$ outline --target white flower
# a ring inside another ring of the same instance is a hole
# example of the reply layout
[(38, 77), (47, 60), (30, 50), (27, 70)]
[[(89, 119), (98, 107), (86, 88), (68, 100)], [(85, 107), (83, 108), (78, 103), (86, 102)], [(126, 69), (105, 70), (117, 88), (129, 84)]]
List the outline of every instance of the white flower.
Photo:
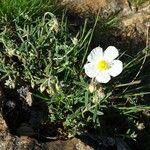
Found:
[(91, 78), (95, 78), (98, 82), (102, 83), (106, 83), (110, 81), (111, 77), (115, 77), (121, 73), (123, 69), (123, 65), (121, 61), (116, 59), (119, 55), (119, 53), (117, 49), (113, 46), (109, 46), (103, 53), (103, 49), (101, 47), (97, 47), (92, 50), (87, 59), (88, 59), (88, 63), (84, 65), (85, 73)]

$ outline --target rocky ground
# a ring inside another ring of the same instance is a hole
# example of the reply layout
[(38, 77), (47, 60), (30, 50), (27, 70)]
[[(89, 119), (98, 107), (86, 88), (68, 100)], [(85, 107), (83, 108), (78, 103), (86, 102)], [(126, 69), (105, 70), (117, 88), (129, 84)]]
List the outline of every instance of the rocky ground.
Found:
[[(17, 104), (13, 99), (9, 99), (9, 101), (4, 95), (4, 93), (1, 87), (0, 88), (0, 109), (1, 107), (0, 116), (0, 150), (14, 150), (12, 149), (19, 150), (33, 150), (31, 149), (38, 150), (72, 150), (72, 149), (76, 150), (80, 149), (85, 150), (92, 150), (92, 148), (90, 146), (86, 145), (80, 140), (76, 138), (70, 139), (72, 140), (63, 141), (59, 140), (55, 141), (48, 140), (51, 142), (39, 142), (34, 138), (29, 137), (32, 136), (34, 133), (34, 129), (32, 129), (36, 126), (31, 126), (34, 124), (28, 124), (31, 122), (30, 118), (28, 122), (29, 123), (20, 124), (20, 128), (19, 126), (17, 130), (19, 131), (19, 136), (18, 136), (11, 134), (9, 126), (11, 123), (8, 125), (9, 121), (13, 121), (11, 122), (14, 123), (13, 119), (17, 116), (13, 115), (12, 116), (12, 120), (9, 117), (9, 120), (7, 120), (8, 119), (7, 116), (10, 113), (14, 114), (18, 110), (15, 110), (17, 106)], [(10, 100), (12, 105), (8, 107), (11, 107), (12, 107), (12, 111), (11, 108), (9, 110), (10, 112), (4, 113), (4, 111), (2, 109), (6, 106), (4, 105), (8, 105), (8, 101), (10, 104)], [(35, 120), (35, 118), (33, 119), (32, 117), (32, 122), (37, 121), (40, 123), (38, 113)], [(32, 113), (36, 114), (37, 112), (32, 110)], [(7, 123), (6, 123), (5, 119), (6, 117)], [(18, 116), (17, 119), (19, 119)], [(7, 104), (6, 102), (7, 100)]]
[[(41, 136), (40, 134), (44, 134), (43, 132), (39, 133), (39, 136), (35, 136), (38, 127), (39, 131), (42, 127), (42, 121), (44, 120), (44, 116), (41, 115), (44, 111), (41, 110), (40, 113), (36, 109), (30, 108), (27, 110), (31, 112), (26, 121), (25, 115), (22, 114), (23, 111), (25, 111), (23, 107), (24, 103), (21, 104), (22, 111), (18, 112), (18, 111), (17, 107), (18, 103), (14, 98), (15, 97), (10, 98), (9, 96), (5, 96), (5, 95), (2, 88), (0, 86), (0, 150), (54, 150), (105, 150), (109, 149), (110, 150), (129, 150), (129, 148), (126, 143), (122, 140), (118, 138), (114, 139), (115, 138), (105, 137), (96, 137), (96, 136), (85, 133), (79, 137), (66, 140), (60, 140), (56, 138), (58, 137), (44, 137), (41, 141)], [(47, 126), (46, 131), (47, 132), (53, 132), (52, 130), (48, 131), (49, 129)], [(2, 109), (6, 108), (7, 106), (7, 112)], [(22, 120), (18, 117), (21, 115), (23, 119)], [(25, 101), (23, 102), (28, 101), (27, 96)], [(21, 96), (17, 101), (21, 100)], [(11, 116), (11, 118), (8, 117)], [(31, 115), (34, 114), (33, 116)]]
[(147, 32), (147, 27), (149, 27), (150, 25), (150, 1), (145, 1), (145, 3), (137, 5), (133, 3), (132, 3), (128, 0), (82, 0), (60, 0), (60, 4), (68, 8), (71, 12), (79, 14), (83, 16), (85, 16), (91, 14), (95, 15), (99, 14), (100, 17), (104, 18), (108, 18), (113, 15), (119, 19), (119, 24), (121, 25), (117, 27), (121, 29), (122, 30), (120, 31), (125, 33), (124, 36), (135, 38), (136, 35), (139, 34), (143, 36), (143, 37), (140, 38), (146, 38)]

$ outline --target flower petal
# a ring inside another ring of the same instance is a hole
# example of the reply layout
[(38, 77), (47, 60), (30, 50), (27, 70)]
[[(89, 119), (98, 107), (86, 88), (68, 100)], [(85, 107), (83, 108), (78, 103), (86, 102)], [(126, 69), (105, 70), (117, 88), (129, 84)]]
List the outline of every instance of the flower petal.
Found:
[(111, 67), (108, 71), (108, 72), (111, 76), (115, 77), (121, 73), (123, 69), (123, 63), (119, 60), (114, 60), (111, 65)]
[(98, 71), (93, 63), (88, 63), (84, 65), (84, 67), (86, 75), (90, 77), (91, 78), (97, 77), (96, 76), (98, 72)]
[(109, 74), (107, 73), (109, 72), (104, 71), (106, 72), (99, 72), (96, 77), (96, 80), (101, 83), (105, 83), (109, 82), (111, 78)]
[(119, 53), (117, 49), (113, 46), (109, 46), (104, 52), (104, 58), (111, 62), (112, 61), (119, 56)]
[(103, 57), (103, 49), (101, 47), (97, 47), (93, 49), (90, 53), (87, 58), (89, 62), (92, 62), (102, 57)]

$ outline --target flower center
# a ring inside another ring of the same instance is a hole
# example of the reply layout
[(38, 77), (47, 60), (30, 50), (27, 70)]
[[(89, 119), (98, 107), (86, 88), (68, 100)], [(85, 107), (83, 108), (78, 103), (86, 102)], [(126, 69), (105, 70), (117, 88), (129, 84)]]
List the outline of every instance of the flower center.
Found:
[(99, 69), (101, 71), (107, 70), (109, 67), (109, 63), (108, 62), (104, 60), (100, 60), (97, 64), (97, 69)]

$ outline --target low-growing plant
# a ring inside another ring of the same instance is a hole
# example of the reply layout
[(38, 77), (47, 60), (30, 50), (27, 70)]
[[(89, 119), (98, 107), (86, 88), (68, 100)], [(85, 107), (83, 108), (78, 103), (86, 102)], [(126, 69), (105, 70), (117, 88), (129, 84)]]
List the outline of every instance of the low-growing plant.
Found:
[[(92, 49), (89, 48), (93, 33), (97, 23), (98, 16), (93, 27), (94, 28), (87, 29), (87, 19), (77, 32), (71, 32), (72, 27), (64, 13), (61, 19), (56, 17), (52, 12), (46, 12), (43, 17), (38, 17), (34, 19), (26, 17), (23, 22), (19, 22), (20, 18), (18, 16), (12, 25), (13, 30), (5, 26), (0, 34), (0, 44), (1, 48), (0, 55), (0, 73), (1, 81), (6, 86), (10, 88), (17, 88), (25, 84), (30, 85), (35, 91), (33, 94), (33, 98), (39, 98), (47, 102), (49, 110), (49, 122), (59, 123), (61, 122), (63, 129), (69, 137), (71, 137), (81, 133), (85, 128), (91, 126), (96, 129), (101, 129), (104, 115), (109, 110), (113, 108), (121, 115), (122, 115), (131, 123), (135, 124), (137, 121), (135, 118), (139, 112), (149, 109), (144, 102), (143, 96), (149, 93), (149, 83), (143, 83), (143, 79), (149, 77), (149, 72), (146, 74), (142, 73), (146, 60), (150, 55), (148, 47), (133, 56), (130, 56), (120, 50), (119, 49), (120, 54), (119, 58), (123, 63), (123, 72), (118, 76), (105, 84), (99, 83), (93, 79), (89, 79), (86, 75), (83, 67), (86, 62), (86, 58)], [(136, 130), (129, 125), (122, 134), (115, 128), (115, 135), (123, 135), (127, 134), (130, 138), (136, 139)], [(103, 62), (99, 67), (105, 69), (107, 62)]]

